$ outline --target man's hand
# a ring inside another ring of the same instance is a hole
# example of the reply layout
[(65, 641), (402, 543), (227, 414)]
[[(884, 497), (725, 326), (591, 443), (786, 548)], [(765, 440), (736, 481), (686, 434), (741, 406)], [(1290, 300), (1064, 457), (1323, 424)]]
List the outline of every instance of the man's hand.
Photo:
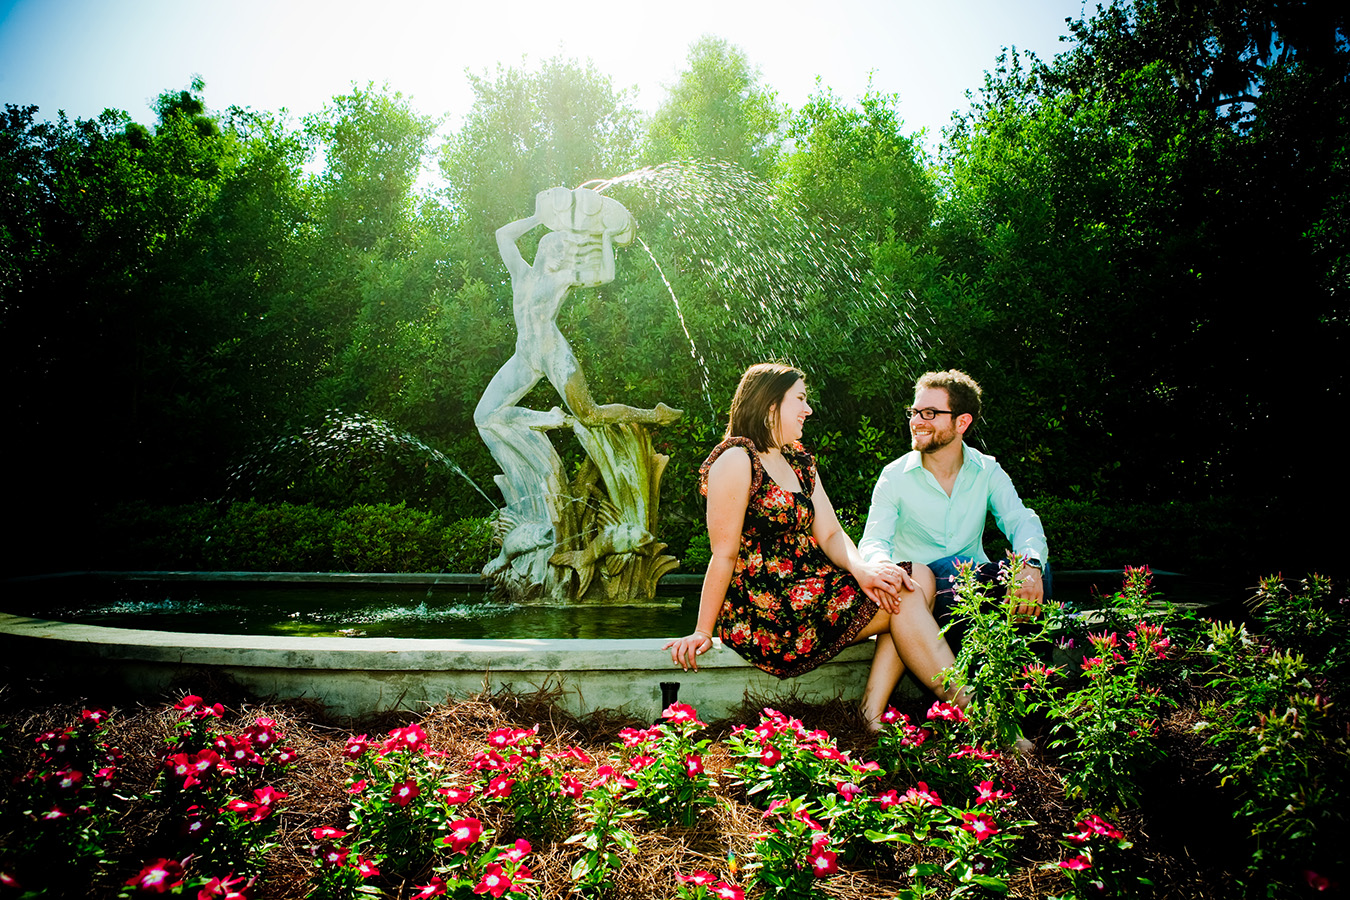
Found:
[(854, 574), (866, 595), (875, 601), (887, 612), (893, 614), (898, 613), (900, 606), (900, 593), (916, 591), (916, 586), (910, 574), (903, 568), (891, 562), (886, 561), (864, 565)]
[(1041, 569), (1029, 566), (1023, 568), (1019, 574), (1020, 584), (1015, 596), (1021, 601), (1014, 611), (1019, 615), (1032, 616), (1039, 615), (1044, 597), (1044, 589)]

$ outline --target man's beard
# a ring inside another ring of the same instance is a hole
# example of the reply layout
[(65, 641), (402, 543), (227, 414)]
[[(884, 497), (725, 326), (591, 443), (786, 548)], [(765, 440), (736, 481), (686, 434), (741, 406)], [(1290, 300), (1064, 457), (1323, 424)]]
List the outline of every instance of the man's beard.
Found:
[(952, 428), (944, 431), (936, 429), (930, 433), (928, 443), (922, 447), (918, 446), (917, 436), (912, 436), (911, 448), (926, 454), (932, 454), (951, 444), (957, 437), (956, 429)]

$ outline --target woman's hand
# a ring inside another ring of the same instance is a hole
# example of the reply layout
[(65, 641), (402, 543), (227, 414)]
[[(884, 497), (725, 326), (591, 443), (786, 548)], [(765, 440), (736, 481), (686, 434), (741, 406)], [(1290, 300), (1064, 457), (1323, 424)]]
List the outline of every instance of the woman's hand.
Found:
[(697, 657), (713, 647), (713, 639), (702, 631), (697, 631), (686, 637), (676, 639), (666, 644), (663, 648), (671, 650), (672, 661), (674, 665), (680, 666), (684, 671), (697, 670)]

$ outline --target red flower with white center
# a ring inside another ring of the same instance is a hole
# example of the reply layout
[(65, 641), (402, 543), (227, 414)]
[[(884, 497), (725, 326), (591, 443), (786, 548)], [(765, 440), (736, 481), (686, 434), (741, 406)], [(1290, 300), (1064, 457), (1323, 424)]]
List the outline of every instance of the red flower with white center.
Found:
[(704, 767), (703, 762), (700, 756), (696, 754), (692, 754), (686, 757), (685, 763), (687, 776), (693, 778), (704, 773)]
[(1123, 833), (1115, 826), (1096, 814), (1090, 814), (1076, 825), (1082, 830), (1107, 837), (1114, 840), (1120, 840), (1124, 838)]
[(286, 747), (278, 750), (276, 758), (277, 762), (283, 765), (288, 765), (294, 762), (298, 757), (298, 752), (293, 748)]
[(836, 785), (836, 791), (841, 798), (846, 802), (850, 802), (861, 793), (861, 788), (857, 785), (846, 782), (841, 782)]
[(668, 721), (675, 724), (688, 723), (704, 727), (705, 724), (698, 719), (695, 709), (687, 703), (673, 703), (662, 712), (662, 717)]
[(936, 792), (930, 790), (926, 782), (920, 781), (916, 787), (908, 789), (901, 799), (904, 802), (929, 805), (937, 807), (942, 806), (942, 800)]
[(367, 782), (364, 778), (353, 783), (345, 789), (348, 794), (363, 794), (367, 787)]
[(633, 757), (630, 761), (628, 768), (629, 772), (638, 772), (655, 762), (655, 758), (649, 755), (640, 755)]
[(581, 797), (584, 792), (584, 786), (579, 780), (574, 777), (569, 775), (562, 778), (560, 782), (560, 790), (563, 796), (573, 799)]
[(65, 769), (54, 774), (56, 789), (65, 792), (73, 792), (77, 791), (84, 781), (84, 776), (82, 772), (74, 769)]
[(221, 761), (219, 754), (209, 748), (200, 750), (190, 761), (198, 776), (204, 775), (212, 769), (218, 767)]
[(44, 821), (53, 821), (68, 817), (72, 813), (58, 804), (46, 810), (37, 817)]
[(415, 893), (411, 896), (417, 900), (424, 900), (427, 898), (446, 895), (447, 891), (446, 884), (438, 877), (434, 877), (431, 883), (417, 888)]
[(483, 832), (482, 822), (476, 818), (467, 818), (450, 823), (448, 836), (443, 839), (443, 843), (450, 846), (452, 853), (463, 853), (473, 844), (478, 841)]
[(1073, 871), (1082, 871), (1091, 868), (1091, 863), (1085, 858), (1081, 856), (1077, 856), (1057, 863), (1059, 867)]
[(253, 885), (254, 879), (246, 879), (242, 876), (235, 876), (231, 874), (223, 878), (213, 878), (202, 887), (197, 896), (198, 900), (248, 900), (247, 892)]
[(363, 734), (359, 736), (349, 737), (342, 754), (349, 759), (356, 759), (363, 755), (369, 748), (370, 744), (367, 734)]
[(997, 801), (1007, 799), (1011, 796), (1011, 792), (1006, 792), (1000, 789), (994, 789), (992, 781), (981, 781), (977, 787), (976, 806), (980, 805), (986, 802)]
[(22, 890), (22, 885), (12, 875), (0, 869), (0, 887), (8, 888), (16, 890)]
[(110, 789), (115, 785), (116, 779), (116, 769), (113, 767), (104, 767), (97, 770), (95, 774), (92, 782), (97, 789), (103, 790)]
[(196, 695), (186, 695), (174, 705), (174, 708), (182, 712), (186, 712), (190, 713), (203, 703), (203, 698)]
[(500, 897), (513, 887), (512, 883), (500, 864), (492, 863), (485, 868), (483, 876), (479, 883), (474, 886), (473, 892), (477, 894), (490, 894), (494, 897)]
[(488, 786), (484, 792), (484, 796), (492, 798), (506, 798), (511, 795), (515, 780), (504, 776), (497, 776), (490, 781)]
[(770, 744), (762, 748), (759, 758), (760, 764), (766, 767), (774, 767), (782, 758), (782, 752), (775, 746)]
[(718, 882), (711, 890), (712, 894), (721, 900), (744, 900), (744, 890), (740, 887), (723, 882)]
[(479, 751), (471, 760), (469, 766), (471, 770), (480, 771), (485, 769), (498, 770), (506, 767), (506, 759), (495, 750)]
[(384, 752), (391, 752), (399, 750), (417, 751), (426, 748), (426, 734), (418, 724), (413, 724), (408, 726), (391, 730), (388, 737), (381, 746)]
[(993, 819), (986, 814), (962, 813), (963, 823), (962, 828), (971, 832), (976, 836), (977, 841), (982, 841), (1000, 832)]
[(371, 861), (358, 854), (356, 868), (362, 878), (371, 878), (379, 875), (380, 873), (377, 867)]
[(704, 870), (699, 870), (687, 876), (677, 872), (677, 876), (682, 883), (689, 884), (693, 884), (700, 887), (711, 885), (717, 879), (714, 875)]
[(969, 721), (962, 709), (954, 704), (938, 701), (929, 710), (927, 716), (929, 720), (938, 719), (961, 723)]
[(818, 822), (812, 819), (804, 808), (799, 808), (792, 813), (792, 817), (803, 823), (812, 830), (823, 831), (823, 826)]
[(903, 801), (895, 789), (891, 789), (875, 798), (877, 803), (882, 809), (886, 809)]
[(904, 723), (908, 723), (908, 717), (892, 706), (888, 706), (882, 717), (882, 722), (886, 724)]
[(415, 780), (410, 779), (393, 787), (392, 796), (393, 801), (400, 807), (406, 807), (409, 802), (420, 794), (420, 789)]
[(347, 832), (333, 826), (326, 825), (313, 828), (311, 831), (312, 838), (317, 841), (335, 840), (347, 837)]
[(160, 858), (147, 865), (135, 876), (124, 883), (144, 893), (164, 894), (183, 884), (184, 868), (178, 861)]
[(813, 843), (809, 856), (814, 874), (818, 879), (838, 872), (837, 853), (828, 850), (828, 840), (824, 838), (820, 838)]
[(109, 714), (106, 710), (98, 709), (95, 710), (83, 709), (81, 715), (82, 722), (86, 722), (96, 726), (100, 726), (106, 723)]
[(995, 760), (999, 759), (999, 755), (997, 751), (980, 748), (969, 745), (963, 745), (956, 751), (950, 754), (948, 758), (971, 758), (983, 760)]
[(288, 794), (278, 790), (271, 786), (265, 786), (254, 791), (256, 801), (260, 804), (269, 806), (288, 798)]
[(607, 782), (615, 775), (615, 771), (612, 766), (607, 764), (597, 767), (597, 777), (590, 784), (590, 788), (597, 788), (602, 786)]
[(823, 760), (846, 761), (846, 756), (836, 748), (830, 747), (819, 747), (814, 750), (814, 755), (818, 758)]
[(320, 858), (324, 864), (332, 868), (336, 868), (344, 866), (350, 852), (348, 848), (329, 845), (323, 849)]
[(625, 748), (630, 748), (642, 745), (657, 736), (656, 728), (642, 729), (625, 728), (620, 731), (619, 735)]
[(266, 717), (258, 717), (253, 725), (246, 732), (251, 743), (255, 747), (266, 749), (276, 742), (278, 738), (275, 721)]
[(442, 795), (448, 804), (453, 805), (460, 805), (468, 802), (474, 797), (474, 789), (470, 787), (459, 788), (455, 787), (448, 787), (446, 788), (437, 788), (436, 792)]
[(515, 844), (510, 848), (503, 851), (502, 856), (514, 862), (519, 863), (533, 850), (530, 844), (524, 837), (516, 840)]

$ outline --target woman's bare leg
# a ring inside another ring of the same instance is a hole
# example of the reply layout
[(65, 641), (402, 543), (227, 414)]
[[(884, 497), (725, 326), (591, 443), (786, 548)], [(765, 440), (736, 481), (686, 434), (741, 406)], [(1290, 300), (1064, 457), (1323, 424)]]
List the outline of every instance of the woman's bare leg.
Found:
[(862, 702), (862, 714), (869, 728), (874, 731), (880, 729), (882, 716), (889, 703), (889, 699), (905, 670), (905, 666), (887, 629), (877, 634), (874, 656)]

